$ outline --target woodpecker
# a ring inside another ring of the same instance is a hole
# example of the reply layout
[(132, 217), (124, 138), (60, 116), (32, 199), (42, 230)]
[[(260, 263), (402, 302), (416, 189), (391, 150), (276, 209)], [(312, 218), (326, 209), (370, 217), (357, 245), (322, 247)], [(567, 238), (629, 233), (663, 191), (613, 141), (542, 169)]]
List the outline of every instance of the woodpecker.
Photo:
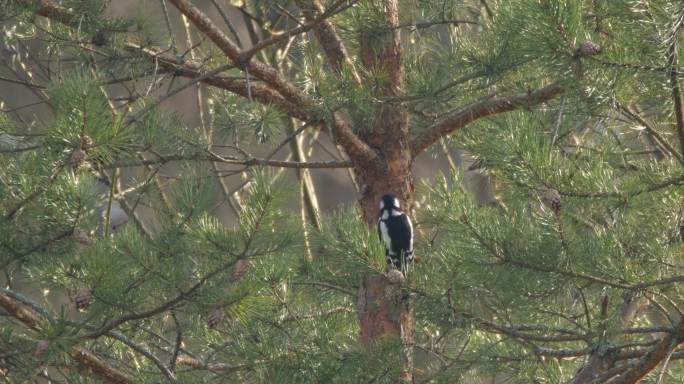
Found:
[(410, 219), (405, 213), (400, 210), (399, 200), (393, 195), (389, 194), (383, 196), (380, 202), (380, 209), (378, 223), (378, 231), (380, 240), (385, 243), (387, 263), (404, 272), (408, 264), (413, 261), (414, 252), (413, 245), (413, 227)]

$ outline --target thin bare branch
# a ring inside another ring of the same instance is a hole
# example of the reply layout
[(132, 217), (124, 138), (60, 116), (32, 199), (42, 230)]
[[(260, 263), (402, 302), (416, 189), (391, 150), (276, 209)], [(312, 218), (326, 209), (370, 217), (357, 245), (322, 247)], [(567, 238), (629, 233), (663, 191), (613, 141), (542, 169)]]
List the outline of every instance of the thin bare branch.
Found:
[(622, 105), (618, 105), (618, 108), (626, 115), (637, 122), (646, 129), (649, 134), (653, 137), (655, 141), (663, 147), (670, 155), (675, 157), (682, 164), (684, 164), (684, 159), (680, 153), (670, 145), (668, 141), (663, 138), (642, 116), (633, 109)]
[[(309, 121), (310, 117), (307, 113), (271, 88), (263, 84), (256, 81), (252, 81), (248, 85), (244, 78), (239, 78), (225, 76), (221, 76), (217, 73), (206, 75), (209, 73), (202, 70), (201, 64), (187, 60), (181, 60), (156, 49), (144, 47), (130, 42), (127, 46), (130, 49), (145, 55), (154, 60), (158, 60), (161, 67), (173, 70), (176, 75), (190, 78), (208, 85), (227, 90), (243, 97), (248, 97), (248, 92), (253, 99), (263, 104), (272, 105), (291, 116), (304, 121)], [(233, 66), (221, 66), (224, 70)], [(189, 86), (195, 83), (192, 83), (185, 86)]]
[(231, 59), (236, 67), (247, 70), (251, 74), (264, 81), (283, 95), (286, 99), (290, 100), (299, 106), (307, 105), (306, 98), (299, 89), (282, 77), (282, 76), (277, 70), (253, 58), (247, 58), (236, 44), (233, 43), (202, 11), (187, 0), (169, 0), (174, 6), (192, 22), (194, 26), (198, 29)]
[(480, 25), (477, 21), (468, 20), (452, 19), (447, 20), (443, 20), (427, 21), (408, 23), (401, 24), (396, 27), (397, 28), (422, 29), (429, 28), (433, 26), (446, 25), (459, 25), (463, 24), (476, 25)]
[(186, 155), (162, 155), (155, 159), (148, 159), (137, 161), (124, 161), (111, 163), (103, 165), (104, 170), (119, 167), (132, 167), (156, 164), (163, 164), (176, 161), (210, 161), (227, 164), (249, 166), (264, 166), (301, 169), (302, 168), (347, 168), (352, 166), (351, 161), (331, 161), (309, 162), (304, 162), (255, 158), (243, 159), (227, 158), (211, 152)]
[(242, 52), (242, 56), (246, 59), (249, 59), (262, 50), (268, 47), (288, 40), (290, 37), (307, 32), (313, 28), (317, 28), (322, 23), (326, 22), (331, 23), (327, 19), (351, 7), (359, 1), (357, 0), (352, 1), (346, 4), (341, 4), (348, 0), (339, 0), (325, 11), (317, 15), (307, 23), (262, 40), (258, 42), (252, 47)]
[(48, 88), (47, 87), (40, 85), (27, 81), (20, 80), (8, 78), (6, 77), (0, 76), (0, 81), (2, 81), (15, 84), (23, 85), (30, 88), (35, 88), (44, 90)]

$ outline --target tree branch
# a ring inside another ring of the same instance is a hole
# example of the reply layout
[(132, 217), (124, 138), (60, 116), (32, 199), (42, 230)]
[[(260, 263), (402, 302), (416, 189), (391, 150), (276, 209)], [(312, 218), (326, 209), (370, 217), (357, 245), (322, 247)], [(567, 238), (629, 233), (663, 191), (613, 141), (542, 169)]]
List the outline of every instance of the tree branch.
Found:
[(308, 105), (305, 95), (296, 87), (281, 76), (277, 70), (251, 57), (245, 56), (238, 46), (233, 43), (203, 12), (187, 0), (169, 0), (174, 6), (192, 22), (194, 26), (212, 41), (227, 57), (231, 59), (236, 67), (245, 69), (249, 74), (253, 75), (269, 84), (286, 98), (300, 107)]
[[(136, 352), (151, 360), (171, 382), (176, 382), (175, 376), (168, 367), (149, 351), (149, 349), (142, 345), (136, 344), (134, 341), (120, 333), (116, 332), (110, 332), (106, 334), (107, 337), (118, 341), (124, 344)], [(50, 316), (46, 310), (31, 300), (16, 292), (9, 289), (0, 288), (1, 292), (22, 305), (33, 311), (38, 315), (45, 318), (49, 318)], [(79, 328), (84, 327), (88, 329), (94, 330), (99, 328), (92, 325), (79, 322), (74, 322), (67, 320), (66, 324)]]
[(230, 365), (223, 363), (205, 363), (196, 358), (186, 355), (180, 355), (177, 361), (178, 365), (182, 365), (187, 366), (193, 369), (200, 370), (206, 370), (223, 375), (240, 371), (252, 369), (257, 362), (253, 364)]
[[(613, 368), (621, 356), (612, 352), (612, 349), (606, 350), (605, 346), (598, 346), (600, 347), (591, 349), (591, 355), (585, 364), (575, 374), (570, 384), (574, 384), (589, 383), (596, 378), (606, 373)], [(634, 320), (637, 314), (637, 310), (644, 301), (634, 297), (630, 292), (624, 298), (617, 316), (618, 328), (622, 333), (629, 333), (625, 327)], [(671, 328), (666, 331), (671, 332)]]
[(74, 15), (68, 9), (55, 4), (48, 0), (38, 0), (33, 2), (25, 0), (24, 3), (35, 7), (37, 15), (51, 19), (59, 22), (66, 25), (71, 25), (74, 20)]
[[(339, 0), (327, 10), (313, 17), (307, 17), (309, 22), (300, 26), (283, 32), (277, 35), (272, 36), (266, 39), (259, 41), (250, 48), (242, 52), (242, 56), (247, 59), (251, 58), (257, 53), (267, 47), (288, 40), (290, 37), (307, 32), (313, 28), (317, 30), (328, 29), (320, 24), (329, 24), (332, 29), (332, 32), (335, 32), (330, 21), (327, 19), (353, 6), (358, 0), (351, 1), (350, 3), (341, 5), (339, 5), (347, 0)], [(347, 59), (351, 65), (351, 61), (347, 58)], [(308, 15), (306, 11), (304, 15)]]
[[(111, 366), (101, 359), (89, 351), (79, 346), (73, 346), (70, 352), (70, 356), (75, 360), (89, 368), (91, 372), (95, 374), (105, 382), (119, 384), (128, 384), (134, 382), (130, 377)], [(0, 306), (13, 317), (28, 327), (34, 330), (39, 330), (40, 317), (35, 311), (19, 302), (3, 292), (0, 292)]]
[[(203, 80), (203, 83), (229, 90), (244, 97), (252, 97), (264, 103), (272, 103), (291, 116), (303, 121), (311, 123), (316, 120), (306, 109), (312, 102), (291, 84), (283, 79), (276, 70), (252, 58), (248, 62), (244, 62), (243, 52), (224, 35), (211, 21), (208, 17), (186, 0), (170, 0), (174, 5), (204, 33), (221, 48), (237, 67), (248, 69), (249, 73), (261, 79), (271, 86), (247, 83), (247, 81), (239, 80), (218, 76), (211, 76)], [(349, 156), (365, 166), (372, 166), (378, 158), (377, 153), (358, 137), (349, 123), (337, 112), (333, 112), (334, 132), (337, 140), (343, 147)], [(64, 8), (54, 4), (47, 0), (41, 0), (36, 11), (38, 15), (54, 19), (62, 23), (73, 27), (74, 15)], [(177, 69), (178, 73), (185, 76), (200, 77), (199, 68), (180, 65)], [(146, 48), (142, 50), (152, 57), (158, 58), (160, 52)], [(164, 57), (168, 64), (179, 64), (178, 60), (174, 60)], [(142, 49), (141, 46), (129, 43), (129, 47)], [(26, 5), (30, 3), (25, 0)]]
[[(628, 106), (618, 105), (618, 108), (626, 115), (630, 118), (634, 120), (644, 127), (653, 137), (655, 141), (661, 145), (670, 155), (676, 157), (679, 162), (684, 165), (684, 159), (680, 153), (676, 150), (642, 117), (634, 110)], [(681, 101), (680, 106), (681, 108)]]
[(157, 164), (163, 164), (175, 161), (208, 161), (235, 165), (252, 166), (265, 166), (300, 169), (311, 168), (347, 168), (352, 166), (351, 161), (332, 161), (310, 162), (305, 162), (251, 158), (243, 160), (225, 157), (209, 152), (187, 155), (168, 155), (160, 156), (159, 154), (157, 159), (146, 159), (138, 161), (124, 162), (116, 162), (103, 165), (103, 169), (108, 169), (120, 167), (128, 167), (143, 166)]
[(528, 106), (537, 105), (552, 99), (564, 92), (559, 84), (555, 83), (523, 94), (512, 96), (488, 99), (471, 104), (454, 111), (441, 120), (424, 129), (413, 138), (410, 143), (411, 150), (413, 157), (417, 156), (442, 137), (450, 134), (481, 118), (494, 115)]
[(617, 377), (612, 383), (615, 384), (633, 384), (639, 382), (671, 354), (671, 351), (684, 341), (684, 321), (680, 321), (677, 327), (677, 332), (674, 334), (669, 334), (665, 337), (652, 349), (645, 355), (631, 368)]
[[(292, 117), (305, 121), (309, 121), (309, 116), (291, 102), (286, 100), (275, 90), (263, 84), (256, 83), (248, 84), (245, 80), (215, 75), (200, 79), (202, 83), (225, 89), (244, 97), (250, 96), (262, 103), (275, 105)], [(168, 55), (156, 49), (143, 47), (138, 44), (129, 42), (125, 45), (127, 49), (143, 54), (152, 59), (156, 60), (163, 69), (173, 69), (175, 74), (185, 77), (198, 78), (203, 75), (200, 64), (192, 61), (184, 60)], [(52, 19), (69, 26), (73, 26), (74, 15), (67, 9), (55, 4), (48, 0), (40, 0), (35, 11), (37, 15)]]
[[(342, 69), (346, 65), (356, 83), (361, 85), (361, 79), (352, 61), (342, 40), (336, 30), (334, 25), (328, 18), (324, 18), (320, 23), (315, 26), (314, 32), (332, 68), (338, 75), (342, 75)], [(338, 112), (333, 112), (336, 139), (350, 157), (367, 166), (374, 164), (378, 158), (377, 153), (355, 134), (348, 120)], [(295, 0), (307, 20), (312, 23), (330, 10), (324, 12), (323, 7), (319, 0)], [(351, 6), (357, 1), (350, 2)]]
[[(314, 32), (318, 41), (326, 55), (329, 63), (334, 71), (339, 75), (342, 71), (343, 65), (347, 65), (355, 82), (361, 85), (361, 78), (356, 70), (347, 50), (334, 25), (325, 15), (337, 7), (331, 6), (329, 10), (323, 12), (323, 6), (319, 0), (295, 0), (298, 6), (307, 20), (312, 24), (317, 20), (321, 20), (314, 25)], [(346, 7), (354, 5), (359, 0), (353, 0)]]
[[(202, 83), (225, 89), (244, 97), (250, 96), (265, 104), (273, 104), (293, 117), (308, 122), (311, 118), (297, 104), (287, 100), (274, 89), (263, 84), (255, 83), (248, 85), (246, 81), (220, 76), (210, 76), (201, 80)], [(142, 53), (151, 58), (159, 61), (160, 66), (173, 69), (180, 76), (196, 78), (202, 76), (201, 66), (197, 63), (173, 57), (153, 48), (146, 48), (130, 42), (125, 45), (127, 49)], [(47, 0), (39, 0), (36, 6), (36, 14), (59, 22), (74, 27), (74, 14), (67, 9)], [(197, 10), (198, 14), (192, 14), (207, 24), (203, 24), (222, 45), (216, 44), (222, 49), (229, 49), (232, 55), (228, 55), (234, 62), (241, 52), (206, 16)], [(247, 67), (251, 74), (258, 76), (262, 71)], [(179, 2), (188, 7), (188, 12), (196, 8), (186, 1)], [(278, 76), (272, 68), (269, 77)], [(270, 68), (259, 62), (257, 67), (264, 68)], [(186, 15), (196, 25), (195, 20)], [(32, 2), (24, 0), (27, 5)], [(249, 62), (256, 62), (254, 59)]]
[(174, 57), (154, 48), (147, 48), (133, 43), (129, 43), (125, 46), (130, 50), (144, 55), (153, 60), (157, 61), (162, 69), (170, 69), (177, 75), (193, 79), (197, 79), (202, 83), (226, 90), (246, 98), (251, 96), (251, 98), (258, 101), (263, 104), (272, 105), (289, 115), (303, 121), (307, 121), (311, 120), (311, 116), (296, 105), (286, 99), (276, 91), (270, 87), (262, 83), (255, 81), (248, 82), (244, 79), (238, 79), (234, 77), (223, 76), (216, 74), (210, 76), (206, 76), (207, 72), (203, 72), (199, 63), (189, 60), (184, 60)]

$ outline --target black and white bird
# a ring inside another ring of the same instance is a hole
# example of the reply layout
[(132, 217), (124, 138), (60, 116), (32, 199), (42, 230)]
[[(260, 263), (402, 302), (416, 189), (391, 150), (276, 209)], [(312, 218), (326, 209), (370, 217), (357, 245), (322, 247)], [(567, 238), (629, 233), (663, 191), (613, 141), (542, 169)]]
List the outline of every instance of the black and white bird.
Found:
[(408, 264), (413, 261), (414, 252), (413, 245), (413, 227), (410, 219), (405, 213), (400, 210), (399, 200), (393, 195), (388, 194), (384, 195), (380, 203), (380, 209), (378, 223), (378, 231), (381, 241), (385, 244), (387, 263), (404, 272)]

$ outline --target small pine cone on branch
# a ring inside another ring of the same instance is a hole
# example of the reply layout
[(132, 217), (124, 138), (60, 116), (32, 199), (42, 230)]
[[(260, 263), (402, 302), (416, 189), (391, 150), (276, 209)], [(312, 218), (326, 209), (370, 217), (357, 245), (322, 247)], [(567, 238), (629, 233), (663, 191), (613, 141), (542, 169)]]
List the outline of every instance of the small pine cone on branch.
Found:
[(107, 36), (104, 31), (98, 31), (92, 36), (91, 41), (92, 44), (99, 47), (104, 46), (107, 44)]
[(225, 313), (222, 307), (218, 306), (216, 306), (211, 312), (207, 320), (207, 324), (210, 329), (214, 329), (215, 328), (222, 322), (225, 317)]
[(543, 203), (553, 211), (556, 216), (560, 215), (561, 207), (561, 196), (558, 190), (551, 188), (547, 187), (543, 187), (540, 191), (540, 196)]
[(35, 356), (38, 356), (42, 354), (49, 348), (51, 344), (51, 340), (40, 340), (37, 344), (34, 353)]
[(403, 273), (397, 269), (392, 268), (386, 273), (386, 277), (390, 283), (396, 285), (400, 285), (404, 283), (406, 279)]
[(86, 135), (82, 135), (80, 141), (80, 147), (82, 150), (87, 151), (92, 148), (93, 144), (93, 140), (88, 136)]
[(85, 162), (87, 156), (85, 151), (79, 148), (79, 149), (74, 150), (71, 155), (70, 161), (71, 167), (75, 170), (81, 167)]
[(586, 40), (582, 42), (577, 50), (577, 56), (582, 57), (593, 56), (600, 53), (602, 49), (599, 45), (589, 40)]
[(85, 231), (79, 228), (75, 228), (72, 234), (72, 238), (77, 242), (80, 244), (88, 246), (93, 244), (94, 242), (93, 238)]
[(80, 311), (84, 311), (91, 305), (92, 301), (92, 292), (88, 289), (80, 289), (74, 297), (74, 302), (76, 309)]
[(231, 276), (231, 282), (236, 282), (242, 279), (242, 278), (247, 272), (250, 265), (249, 260), (245, 259), (240, 259), (234, 264)]

